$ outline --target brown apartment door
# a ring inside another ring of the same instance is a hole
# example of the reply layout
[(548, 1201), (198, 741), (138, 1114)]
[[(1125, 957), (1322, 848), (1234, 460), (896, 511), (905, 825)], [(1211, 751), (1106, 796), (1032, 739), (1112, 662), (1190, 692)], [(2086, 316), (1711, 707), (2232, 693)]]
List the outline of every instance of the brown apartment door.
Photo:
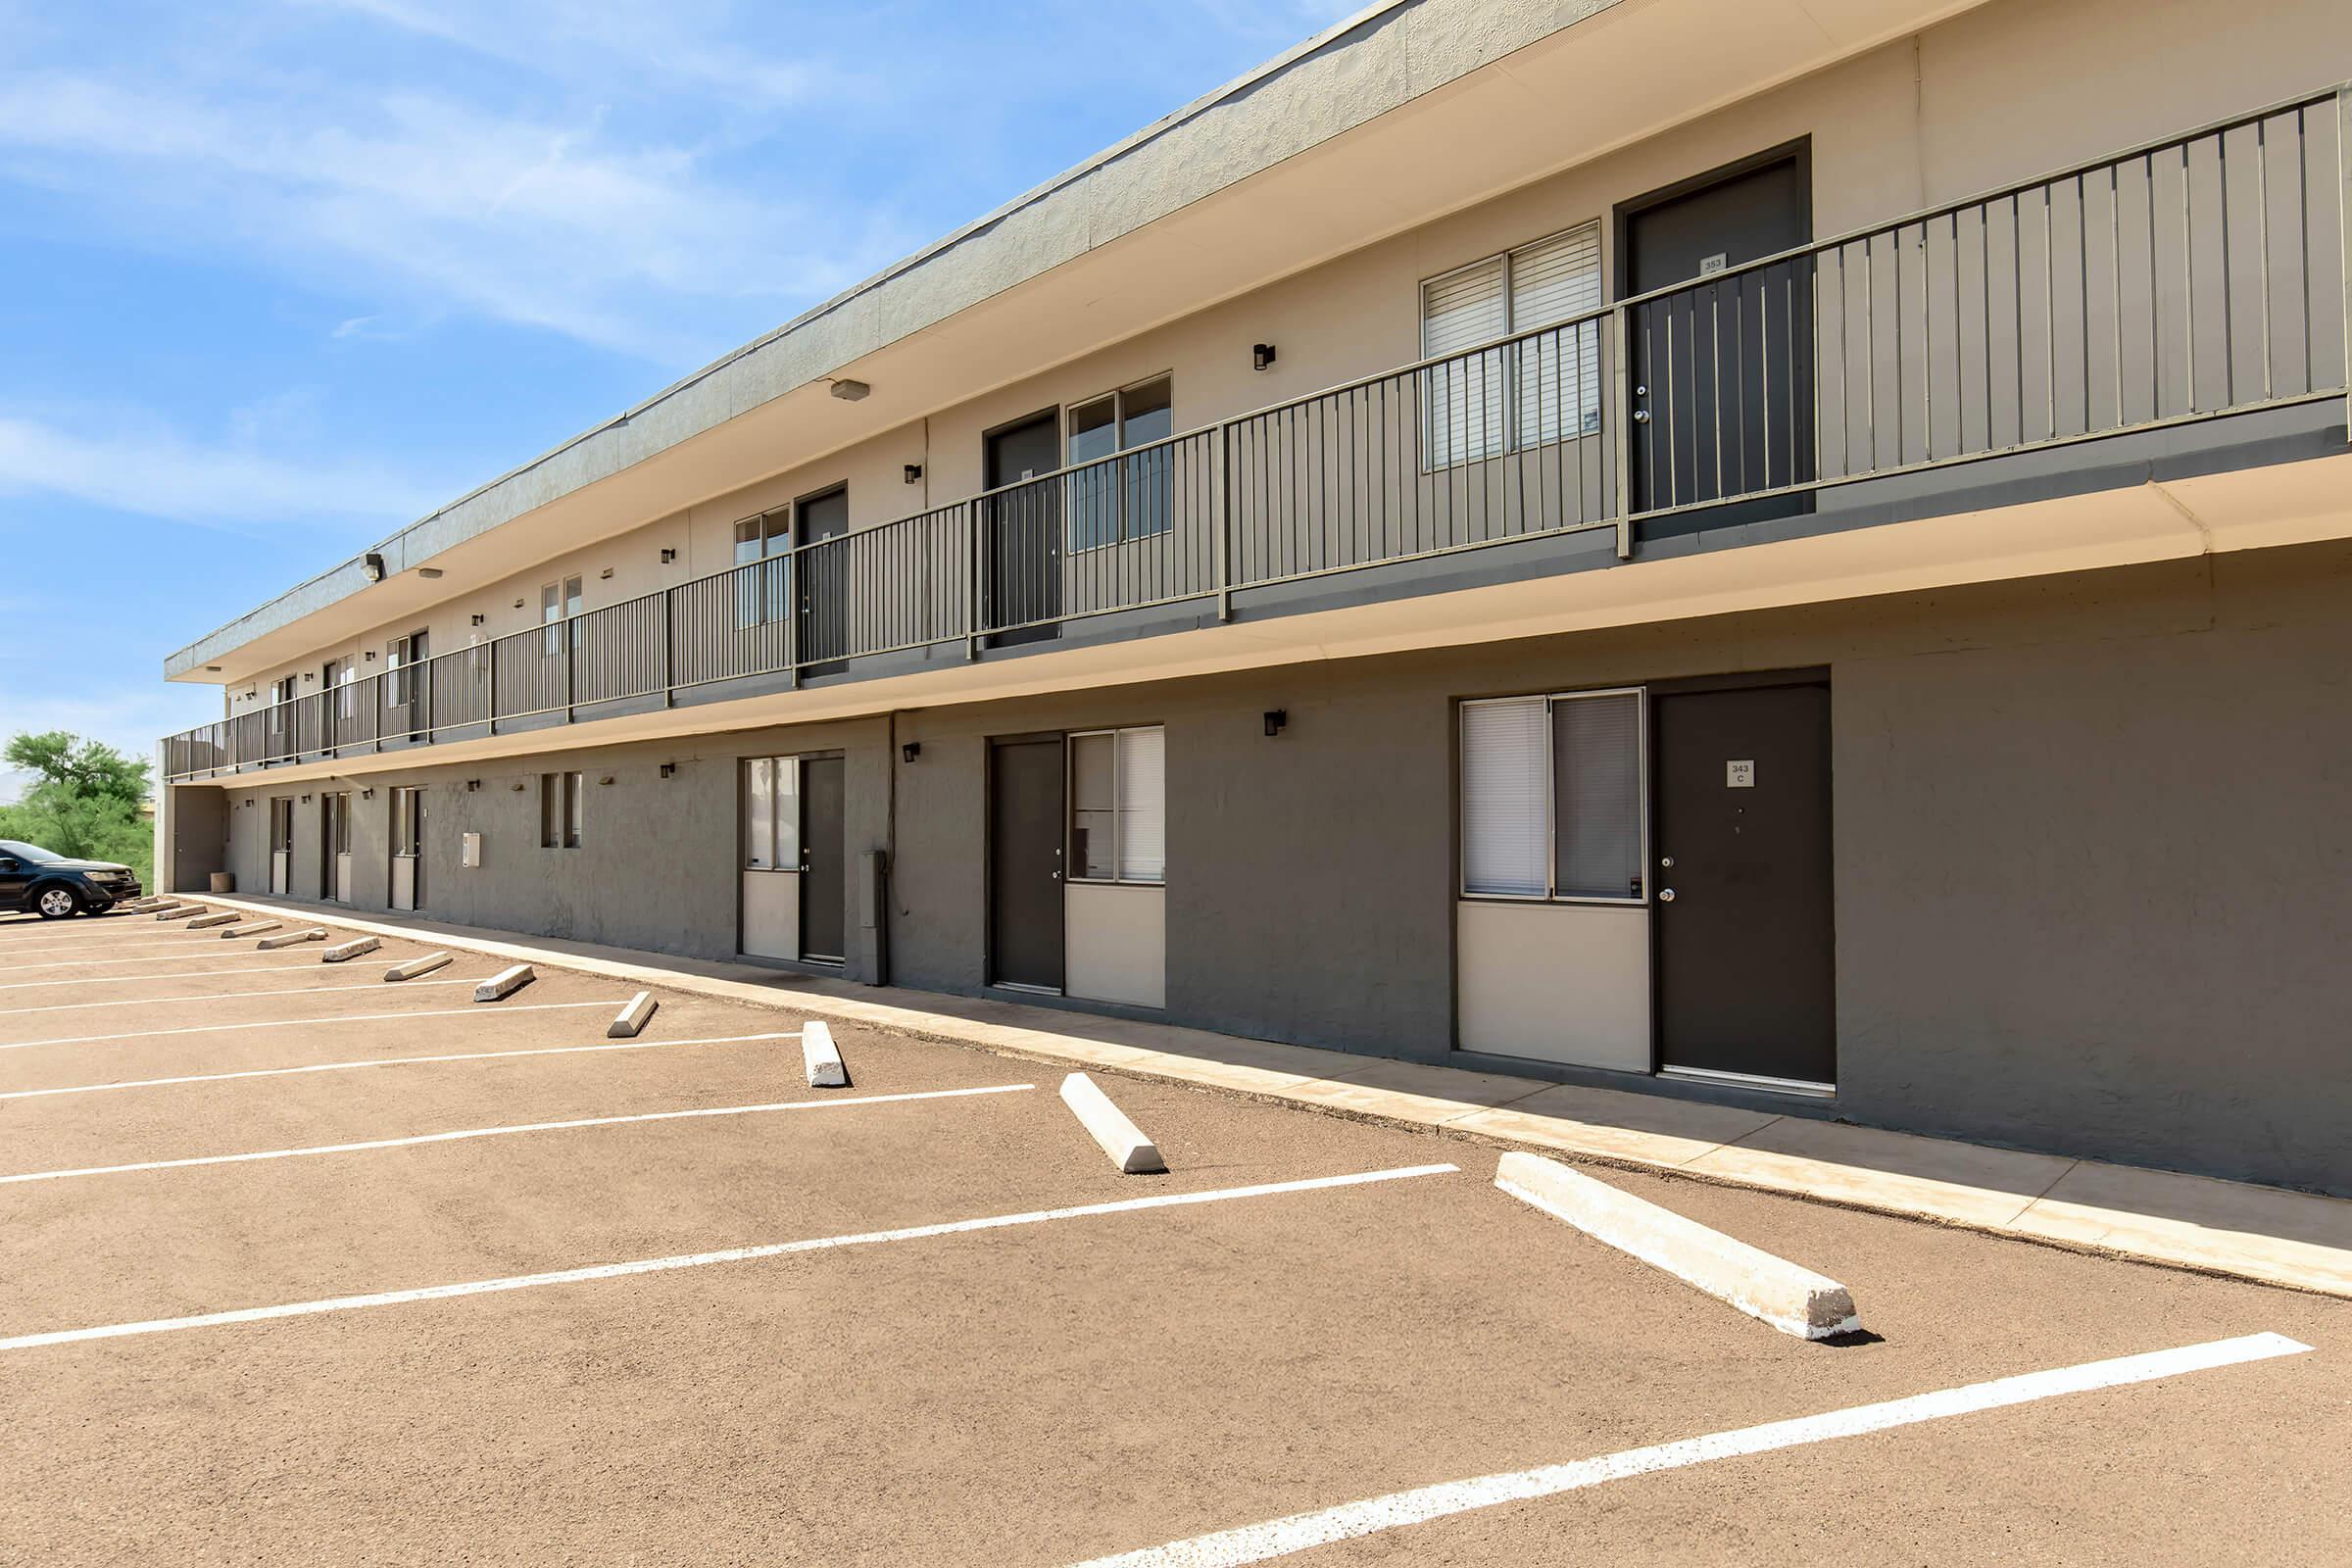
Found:
[(843, 756), (806, 758), (801, 761), (800, 798), (802, 809), (800, 898), (800, 945), (803, 958), (835, 962), (845, 960), (847, 883), (846, 849), (846, 764)]
[(795, 564), (800, 596), (799, 657), (802, 676), (841, 672), (851, 652), (850, 594), (850, 543), (810, 548), (847, 533), (850, 526), (849, 491), (844, 485), (796, 502), (793, 525), (801, 547)]
[(1016, 628), (994, 635), (992, 646), (1009, 646), (1054, 638), (1061, 602), (1062, 480), (1021, 483), (1054, 473), (1061, 466), (1060, 412), (1049, 410), (985, 437), (986, 537), (988, 552), (984, 612), (988, 626)]
[(990, 906), (989, 979), (993, 984), (1057, 992), (1064, 986), (1063, 831), (1065, 782), (1062, 739), (1055, 736), (994, 742), (991, 747), (989, 893)]
[(1658, 695), (1654, 701), (1655, 998), (1660, 1067), (1671, 1073), (1765, 1082), (1775, 1087), (1826, 1087), (1836, 1080), (1830, 693), (1824, 682)]
[(1731, 505), (1719, 504), (1815, 478), (1811, 262), (1800, 257), (1745, 271), (1742, 265), (1800, 246), (1810, 237), (1809, 157), (1799, 145), (1643, 197), (1621, 211), (1621, 293), (1628, 297), (1671, 290), (1631, 310), (1628, 362), (1634, 390), (1631, 475), (1634, 509), (1699, 508), (1643, 526), (1643, 537), (1660, 537), (1790, 514), (1810, 509), (1810, 495), (1788, 495)]

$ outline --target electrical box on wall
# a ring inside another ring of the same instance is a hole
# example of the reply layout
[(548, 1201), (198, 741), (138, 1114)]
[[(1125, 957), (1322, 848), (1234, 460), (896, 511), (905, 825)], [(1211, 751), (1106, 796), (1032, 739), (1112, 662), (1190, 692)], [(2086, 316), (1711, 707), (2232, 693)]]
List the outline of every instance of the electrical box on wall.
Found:
[(477, 832), (468, 832), (461, 835), (461, 866), (469, 868), (478, 867), (481, 863), (481, 835)]

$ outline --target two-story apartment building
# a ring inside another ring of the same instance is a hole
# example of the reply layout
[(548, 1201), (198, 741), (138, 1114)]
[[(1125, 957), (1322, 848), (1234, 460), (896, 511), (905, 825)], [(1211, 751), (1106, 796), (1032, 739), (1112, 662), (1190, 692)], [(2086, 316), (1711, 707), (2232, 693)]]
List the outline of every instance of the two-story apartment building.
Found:
[(2352, 463), (2346, 444), (2352, 10), (2312, 0), (2248, 8), (2205, 0), (1392, 0), (1354, 19), (173, 655), (167, 674), (224, 688), (223, 719), (165, 742), (158, 877), (182, 890), (227, 868), (245, 891), (903, 986), (1145, 1015), (1205, 1028), (2351, 1192)]

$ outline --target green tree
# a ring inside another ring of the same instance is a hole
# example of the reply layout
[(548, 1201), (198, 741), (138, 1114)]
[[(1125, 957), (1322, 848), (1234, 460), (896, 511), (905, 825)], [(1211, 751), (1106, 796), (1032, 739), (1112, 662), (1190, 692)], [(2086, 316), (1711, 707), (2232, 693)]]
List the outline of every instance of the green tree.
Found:
[(62, 731), (17, 734), (2, 753), (9, 764), (33, 774), (35, 780), (14, 806), (0, 806), (0, 838), (30, 842), (66, 857), (112, 861), (131, 866), (144, 885), (152, 883), (152, 827), (140, 812), (149, 789), (149, 763), (128, 758), (110, 746)]

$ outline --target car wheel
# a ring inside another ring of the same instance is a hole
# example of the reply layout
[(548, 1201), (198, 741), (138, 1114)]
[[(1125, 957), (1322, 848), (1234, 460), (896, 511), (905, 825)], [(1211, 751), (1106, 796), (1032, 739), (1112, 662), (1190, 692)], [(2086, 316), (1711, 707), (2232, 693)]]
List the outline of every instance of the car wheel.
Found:
[(71, 888), (59, 884), (39, 889), (34, 898), (34, 908), (42, 919), (58, 919), (74, 915), (80, 907), (80, 901)]

